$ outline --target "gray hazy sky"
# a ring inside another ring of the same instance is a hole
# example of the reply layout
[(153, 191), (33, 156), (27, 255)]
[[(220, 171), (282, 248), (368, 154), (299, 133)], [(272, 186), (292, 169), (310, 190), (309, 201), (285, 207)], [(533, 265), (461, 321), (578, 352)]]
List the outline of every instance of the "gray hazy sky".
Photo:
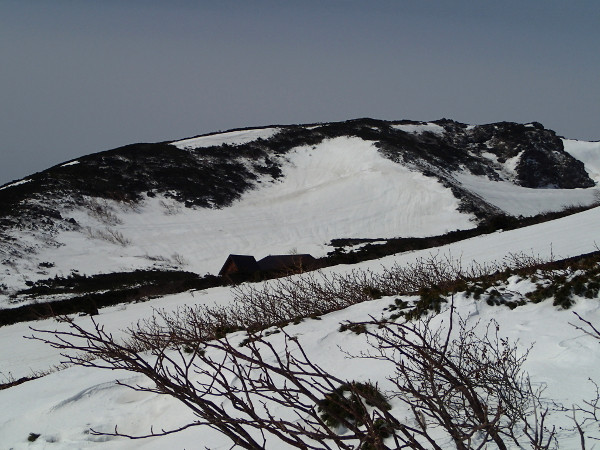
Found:
[(596, 0), (408, 1), (395, 0), (244, 1), (0, 0), (0, 185), (78, 156), (137, 142), (155, 142), (237, 127), (341, 120), (359, 118), (432, 120), (444, 117), (475, 124), (504, 120), (522, 122), (537, 121), (569, 138), (600, 140), (600, 2)]

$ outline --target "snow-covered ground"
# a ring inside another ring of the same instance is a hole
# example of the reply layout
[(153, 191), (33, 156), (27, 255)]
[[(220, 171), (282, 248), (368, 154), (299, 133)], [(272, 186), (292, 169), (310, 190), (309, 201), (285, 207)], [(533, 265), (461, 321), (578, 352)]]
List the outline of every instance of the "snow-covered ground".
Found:
[(600, 141), (592, 142), (567, 139), (563, 139), (564, 149), (574, 157), (584, 163), (585, 168), (589, 175), (596, 183), (600, 182)]
[[(132, 209), (115, 202), (105, 204), (119, 220), (108, 224), (90, 215), (88, 210), (65, 211), (63, 217), (73, 217), (82, 227), (83, 232), (60, 232), (56, 238), (61, 247), (48, 247), (26, 232), (15, 232), (14, 237), (23, 243), (29, 242), (40, 251), (2, 268), (3, 282), (10, 287), (23, 288), (25, 281), (68, 275), (74, 270), (87, 274), (148, 268), (158, 264), (175, 266), (202, 274), (217, 273), (229, 253), (250, 254), (258, 258), (268, 255), (294, 252), (309, 253), (316, 257), (323, 256), (332, 249), (328, 244), (332, 239), (345, 237), (370, 238), (415, 237), (442, 234), (448, 231), (473, 227), (472, 215), (458, 212), (458, 200), (433, 177), (427, 177), (382, 157), (373, 143), (352, 136), (326, 140), (316, 146), (298, 147), (282, 158), (283, 177), (274, 182), (264, 180), (232, 205), (222, 209), (189, 209), (167, 198), (149, 198), (137, 208)], [(573, 205), (589, 204), (597, 200), (598, 188), (565, 190), (521, 188), (508, 182), (494, 182), (472, 175), (456, 173), (456, 178), (464, 187), (511, 214), (528, 216)], [(277, 127), (223, 133), (175, 142), (180, 148), (228, 143), (234, 144), (267, 137), (277, 132)], [(584, 162), (589, 173), (600, 178), (600, 143), (564, 140), (566, 149)], [(435, 124), (410, 125), (412, 132), (436, 131)], [(105, 238), (109, 232), (119, 234), (128, 244), (122, 246)], [(0, 295), (0, 307), (9, 307), (8, 297)], [(39, 267), (39, 263), (51, 263), (54, 267)]]
[(478, 176), (464, 172), (455, 174), (454, 177), (465, 189), (478, 195), (507, 213), (516, 216), (530, 216), (553, 211), (559, 211), (564, 208), (574, 206), (587, 206), (600, 200), (600, 192), (597, 188), (579, 189), (535, 189), (519, 186), (506, 181), (492, 181), (482, 176)]
[[(448, 256), (454, 259), (460, 259), (465, 266), (476, 262), (482, 264), (500, 261), (508, 255), (521, 253), (547, 258), (561, 259), (595, 251), (600, 244), (600, 207), (552, 221), (520, 229), (480, 236), (433, 249), (402, 253), (356, 264), (335, 266), (322, 269), (326, 273), (347, 273), (359, 269), (372, 271), (377, 273), (396, 264), (401, 265), (411, 264), (421, 258), (427, 258), (432, 255)], [(0, 327), (0, 342), (20, 342), (17, 353), (12, 345), (0, 346), (0, 373), (11, 373), (17, 378), (59, 363), (60, 359), (57, 353), (35, 341), (22, 341), (22, 336), (29, 334), (30, 323), (20, 323), (15, 325)], [(113, 333), (125, 327), (136, 318), (148, 317), (154, 308), (174, 309), (180, 305), (197, 303), (222, 305), (230, 302), (233, 298), (232, 293), (227, 286), (202, 291), (172, 295), (142, 303), (123, 305), (103, 309), (99, 318)], [(36, 326), (55, 328), (57, 324), (53, 320), (36, 322)]]
[[(91, 428), (110, 431), (116, 423), (122, 432), (147, 433), (152, 424), (155, 429), (179, 426), (190, 418), (190, 414), (173, 400), (146, 393), (136, 393), (114, 384), (115, 379), (144, 383), (143, 379), (130, 374), (92, 369), (70, 368), (0, 392), (0, 403), (12, 407), (0, 409), (0, 435), (6, 448), (181, 448), (197, 445), (228, 449), (227, 441), (210, 430), (192, 429), (168, 437), (137, 441), (93, 437), (86, 431)], [(600, 358), (597, 342), (568, 325), (576, 319), (571, 312), (558, 310), (548, 301), (512, 309), (492, 306), (460, 296), (456, 299), (459, 313), (470, 320), (495, 318), (501, 325), (501, 334), (519, 341), (522, 349), (536, 343), (526, 367), (535, 383), (547, 383), (546, 395), (569, 405), (594, 395), (587, 378), (596, 374)], [(342, 273), (360, 268), (378, 271), (397, 263), (404, 264), (432, 254), (448, 255), (462, 259), (464, 264), (500, 260), (508, 254), (522, 251), (541, 256), (567, 257), (595, 250), (600, 239), (597, 225), (600, 219), (600, 207), (582, 213), (530, 227), (478, 237), (437, 249), (406, 253), (350, 266), (329, 267), (325, 271)], [(375, 366), (347, 358), (341, 350), (358, 351), (366, 346), (363, 339), (351, 333), (338, 331), (340, 322), (347, 320), (364, 320), (371, 316), (378, 317), (393, 299), (384, 298), (330, 314), (319, 320), (310, 320), (288, 327), (288, 332), (298, 337), (310, 356), (317, 363), (339, 375), (351, 374), (354, 379), (378, 381), (381, 386), (386, 386), (385, 373)], [(22, 338), (30, 334), (29, 325), (44, 329), (62, 327), (51, 319), (33, 323), (23, 323), (0, 328), (0, 373), (18, 378), (61, 362), (58, 352), (36, 341)], [(152, 308), (174, 309), (178, 306), (197, 303), (226, 304), (233, 298), (229, 288), (215, 288), (207, 291), (177, 294), (139, 304), (124, 305), (103, 309), (97, 319), (118, 337), (120, 329), (152, 313)], [(594, 323), (600, 323), (600, 304), (597, 299), (579, 299), (573, 309)], [(512, 279), (509, 290), (525, 292), (531, 289), (531, 284)], [(561, 439), (567, 439), (565, 448), (578, 441), (574, 435), (561, 430)], [(42, 434), (33, 445), (26, 441), (31, 432)], [(77, 317), (78, 324), (90, 323), (89, 317)], [(568, 419), (559, 419), (559, 425), (570, 426)]]
[[(135, 441), (119, 438), (96, 437), (89, 434), (89, 428), (110, 433), (118, 423), (120, 432), (136, 434), (148, 433), (151, 426), (156, 430), (178, 427), (193, 419), (189, 411), (173, 399), (148, 393), (135, 392), (115, 384), (115, 380), (149, 386), (149, 382), (139, 375), (96, 369), (76, 368), (67, 369), (0, 392), (0, 402), (11, 407), (0, 409), (0, 435), (7, 448), (51, 448), (64, 449), (87, 448), (143, 448), (148, 449), (171, 448), (188, 448), (196, 445), (213, 449), (229, 448), (228, 440), (208, 428), (194, 428), (171, 436)], [(597, 342), (570, 326), (575, 319), (571, 312), (556, 310), (549, 301), (535, 305), (531, 304), (512, 310), (505, 307), (493, 307), (458, 295), (455, 299), (458, 313), (472, 323), (479, 319), (483, 325), (493, 318), (500, 324), (500, 335), (519, 342), (522, 351), (535, 344), (525, 367), (536, 386), (547, 385), (545, 396), (569, 406), (593, 397), (593, 387), (586, 379), (596, 373), (600, 358)], [(298, 338), (311, 360), (332, 373), (351, 380), (376, 382), (384, 391), (391, 388), (386, 379), (390, 369), (369, 361), (348, 358), (344, 351), (354, 354), (369, 348), (364, 338), (349, 332), (339, 332), (341, 322), (368, 320), (370, 316), (380, 317), (393, 298), (384, 298), (362, 304), (325, 316), (320, 320), (310, 320), (285, 328), (288, 333)], [(596, 324), (600, 319), (600, 304), (597, 299), (580, 299), (573, 309)], [(576, 448), (577, 438), (574, 433), (561, 430), (562, 448)], [(567, 428), (571, 425), (565, 415), (557, 414), (554, 423)], [(393, 413), (401, 417), (403, 406), (393, 401)], [(274, 335), (272, 341), (278, 350), (283, 348), (280, 335)], [(26, 441), (30, 433), (42, 434), (33, 445)], [(286, 448), (278, 444), (272, 444), (266, 448)], [(447, 319), (447, 311), (435, 320)], [(518, 283), (510, 286), (513, 291), (519, 289)], [(285, 413), (274, 408), (273, 414)], [(245, 336), (239, 334), (234, 343)]]
[(171, 144), (181, 149), (191, 149), (214, 146), (225, 144), (230, 145), (238, 145), (250, 142), (259, 139), (267, 139), (273, 136), (281, 130), (278, 128), (263, 128), (261, 129), (255, 129), (235, 131), (214, 134), (187, 139), (173, 142)]
[(444, 134), (445, 130), (442, 126), (432, 123), (424, 123), (420, 124), (405, 124), (393, 125), (392, 128), (400, 130), (408, 133), (419, 134), (425, 132), (429, 132), (440, 135)]
[[(299, 147), (290, 153), (280, 182), (261, 184), (230, 207), (219, 210), (188, 210), (165, 198), (149, 198), (137, 209), (122, 210), (117, 204), (109, 204), (120, 221), (108, 226), (81, 209), (70, 215), (92, 232), (109, 228), (131, 241), (125, 247), (75, 232), (58, 235), (64, 246), (40, 251), (32, 265), (35, 269), (39, 260), (56, 264), (43, 275), (33, 269), (10, 275), (15, 283), (61, 274), (68, 275), (73, 268), (87, 274), (153, 266), (155, 257), (182, 262), (185, 270), (216, 273), (229, 252), (259, 256), (296, 251), (321, 256), (328, 251), (327, 241), (341, 237), (368, 237), (423, 236), (472, 227), (471, 216), (457, 212), (457, 199), (434, 179), (409, 170), (382, 157), (371, 143), (355, 138), (337, 138), (313, 147)], [(111, 431), (117, 423), (120, 431), (135, 434), (179, 426), (193, 418), (185, 408), (169, 398), (131, 391), (115, 384), (115, 378), (131, 383), (148, 383), (143, 378), (126, 373), (74, 367), (1, 391), (0, 395), (0, 448), (101, 449), (230, 448), (228, 441), (210, 429), (194, 428), (167, 437), (136, 441), (91, 436), (88, 429)], [(600, 364), (599, 343), (568, 325), (576, 319), (570, 311), (557, 310), (549, 301), (508, 309), (458, 295), (456, 299), (459, 314), (471, 321), (497, 319), (502, 335), (518, 341), (523, 350), (535, 344), (525, 367), (536, 384), (547, 383), (546, 395), (569, 406), (595, 394), (587, 378), (594, 377)], [(463, 264), (494, 262), (519, 252), (546, 257), (562, 258), (592, 252), (600, 246), (600, 208), (525, 228), (481, 236), (435, 249), (404, 253), (354, 265), (324, 268), (327, 273), (346, 273), (360, 268), (378, 272), (395, 264), (405, 264), (436, 254), (462, 260)], [(386, 298), (364, 303), (286, 328), (291, 335), (297, 336), (312, 360), (341, 377), (373, 381), (387, 387), (386, 374), (378, 365), (347, 358), (344, 349), (356, 353), (366, 346), (363, 336), (338, 331), (340, 322), (380, 316), (393, 299)], [(534, 190), (457, 174), (458, 181), (493, 204), (512, 214), (530, 215), (547, 210), (594, 201), (596, 190)], [(31, 334), (30, 326), (51, 330), (65, 326), (51, 320), (0, 327), (0, 382), (45, 370), (62, 362), (57, 350), (23, 337)], [(220, 287), (102, 309), (96, 319), (118, 338), (126, 326), (151, 315), (154, 307), (171, 311), (180, 306), (199, 303), (225, 305), (234, 299), (230, 288)], [(585, 163), (589, 176), (600, 182), (600, 143), (564, 140), (566, 150)], [(274, 133), (277, 129), (261, 129), (196, 138), (178, 147), (191, 148), (225, 142), (234, 145)], [(595, 324), (600, 323), (600, 299), (579, 299), (573, 309)], [(577, 435), (561, 429), (562, 448), (577, 448)], [(519, 293), (531, 289), (531, 283), (511, 279), (508, 289)], [(572, 422), (560, 415), (557, 425), (570, 428)], [(90, 317), (76, 317), (77, 323), (90, 325)], [(42, 435), (34, 442), (28, 442), (29, 432)], [(281, 335), (272, 335), (274, 345), (281, 345)], [(412, 132), (436, 131), (422, 128)], [(1, 280), (10, 284), (10, 276)]]
[[(270, 254), (309, 253), (316, 257), (323, 256), (332, 249), (328, 244), (333, 238), (348, 237), (375, 238), (384, 237), (437, 235), (453, 230), (473, 227), (472, 216), (458, 212), (458, 200), (435, 179), (410, 170), (381, 156), (374, 144), (358, 138), (343, 137), (324, 141), (316, 147), (300, 147), (285, 156), (289, 161), (282, 165), (283, 175), (280, 181), (263, 183), (229, 207), (221, 209), (192, 209), (182, 207), (172, 200), (161, 198), (147, 198), (141, 208), (124, 210), (116, 202), (107, 203), (121, 223), (107, 225), (84, 209), (67, 213), (83, 227), (84, 232), (62, 232), (57, 239), (62, 247), (41, 249), (32, 261), (21, 261), (31, 267), (6, 268), (5, 282), (10, 286), (22, 284), (24, 276), (32, 280), (60, 275), (65, 277), (75, 268), (82, 274), (129, 270), (153, 266), (157, 257), (173, 261), (175, 256), (181, 256), (186, 263), (182, 268), (202, 274), (218, 272), (229, 254), (248, 254), (261, 258)], [(100, 237), (109, 228), (131, 242), (123, 247)], [(56, 264), (40, 274), (36, 264), (43, 261)]]

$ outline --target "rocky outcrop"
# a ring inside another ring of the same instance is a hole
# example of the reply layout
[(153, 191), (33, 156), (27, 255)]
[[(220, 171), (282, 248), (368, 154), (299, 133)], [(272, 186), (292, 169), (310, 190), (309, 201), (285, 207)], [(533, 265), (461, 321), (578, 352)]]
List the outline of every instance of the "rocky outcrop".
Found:
[(523, 124), (503, 122), (470, 127), (453, 121), (442, 120), (436, 122), (447, 130), (441, 140), (454, 147), (466, 149), (474, 156), (487, 159), (492, 154), (496, 159), (488, 163), (501, 178), (514, 178), (507, 180), (524, 187), (535, 188), (561, 188), (565, 189), (593, 187), (595, 183), (589, 178), (582, 162), (578, 161), (565, 151), (561, 140), (554, 131), (546, 129), (539, 123)]

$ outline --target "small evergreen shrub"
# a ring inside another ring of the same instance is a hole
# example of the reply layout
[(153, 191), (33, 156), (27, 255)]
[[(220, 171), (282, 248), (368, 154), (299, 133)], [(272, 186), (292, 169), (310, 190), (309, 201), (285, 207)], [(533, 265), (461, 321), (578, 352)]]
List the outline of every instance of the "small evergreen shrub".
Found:
[(424, 288), (419, 291), (420, 298), (415, 304), (414, 309), (404, 314), (408, 321), (414, 319), (421, 317), (429, 311), (434, 311), (438, 314), (440, 312), (442, 303), (447, 303), (446, 299), (442, 297), (442, 293), (436, 288)]
[(363, 290), (364, 294), (368, 297), (372, 299), (378, 299), (383, 297), (384, 293), (379, 289), (375, 287), (371, 286), (367, 286), (363, 288)]
[(564, 275), (556, 276), (549, 285), (538, 284), (536, 290), (527, 294), (526, 297), (534, 303), (538, 303), (547, 299), (553, 298), (553, 305), (558, 306), (564, 309), (569, 309), (574, 303), (574, 296), (589, 298), (597, 298), (600, 292), (600, 282), (598, 282), (598, 277), (600, 273), (599, 267), (595, 264), (586, 264), (578, 269), (583, 272), (570, 278)]
[(340, 325), (339, 332), (350, 331), (354, 333), (359, 335), (364, 333), (366, 332), (366, 328), (365, 324), (347, 322)]
[(370, 382), (352, 382), (343, 384), (334, 390), (318, 403), (318, 409), (324, 422), (330, 427), (333, 428), (340, 426), (343, 420), (359, 425), (364, 424), (364, 418), (367, 413), (364, 404), (386, 411), (390, 410), (391, 406), (385, 396), (380, 391), (377, 385)]
[(400, 299), (402, 298), (398, 298), (394, 300), (394, 304), (391, 305), (387, 308), (389, 311), (402, 310), (409, 308), (409, 304), (407, 301)]
[[(374, 421), (374, 426), (377, 436), (383, 440), (384, 439), (391, 436), (393, 431), (393, 428), (390, 423), (383, 419), (379, 418)], [(361, 445), (361, 450), (377, 450), (379, 447), (371, 440), (367, 440)]]

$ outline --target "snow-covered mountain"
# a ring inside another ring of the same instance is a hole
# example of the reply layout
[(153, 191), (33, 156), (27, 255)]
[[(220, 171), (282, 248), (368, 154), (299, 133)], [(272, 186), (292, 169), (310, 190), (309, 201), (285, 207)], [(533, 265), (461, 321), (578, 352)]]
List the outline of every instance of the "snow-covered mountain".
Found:
[(20, 305), (25, 300), (10, 301), (8, 296), (38, 280), (75, 273), (88, 275), (149, 268), (178, 268), (202, 274), (217, 272), (229, 253), (263, 255), (296, 252), (322, 257), (332, 250), (331, 239), (421, 237), (472, 228), (496, 215), (528, 216), (572, 206), (596, 203), (598, 174), (595, 151), (599, 144), (562, 139), (539, 124), (500, 123), (474, 126), (443, 119), (432, 123), (362, 119), (346, 122), (242, 129), (158, 144), (137, 144), (82, 157), (0, 187), (0, 253), (3, 265), (0, 297), (3, 307)]
[[(79, 158), (0, 187), (0, 310), (65, 297), (13, 295), (30, 287), (43, 287), (43, 280), (74, 275), (112, 274), (140, 269), (179, 270), (165, 273), (173, 279), (184, 271), (215, 274), (230, 253), (262, 257), (271, 254), (308, 253), (320, 258), (335, 248), (331, 240), (343, 238), (370, 239), (381, 245), (390, 238), (435, 236), (456, 230), (471, 230), (496, 218), (536, 215), (573, 206), (596, 205), (600, 175), (600, 143), (564, 139), (539, 124), (502, 123), (473, 126), (446, 120), (425, 122), (361, 119), (348, 122), (241, 129), (156, 144), (138, 144)], [(0, 429), (0, 448), (231, 448), (230, 440), (217, 432), (200, 426), (158, 439), (132, 440), (90, 434), (90, 428), (111, 433), (117, 423), (123, 432), (137, 435), (160, 429), (177, 428), (195, 417), (173, 399), (150, 392), (134, 392), (114, 381), (151, 386), (146, 378), (129, 372), (58, 366), (64, 359), (58, 350), (22, 336), (31, 335), (30, 321), (0, 327), (0, 385), (23, 378), (54, 372), (0, 391)], [(560, 269), (554, 272), (510, 273), (476, 295), (462, 290), (447, 296), (433, 325), (447, 324), (451, 297), (457, 313), (470, 324), (496, 319), (501, 333), (523, 351), (535, 344), (525, 366), (536, 388), (546, 386), (546, 397), (567, 406), (594, 398), (594, 387), (587, 380), (594, 377), (600, 358), (597, 341), (568, 324), (575, 319), (571, 312), (553, 304), (552, 295), (536, 304), (526, 295), (557, 283), (571, 282), (584, 271)], [(376, 277), (429, 258), (458, 261), (464, 269), (511, 260), (517, 255), (540, 260), (576, 257), (598, 250), (600, 211), (598, 207), (523, 228), (488, 233), (423, 250), (407, 251), (351, 265), (332, 265), (321, 270), (324, 277), (342, 277), (364, 272)], [(378, 364), (347, 356), (368, 348), (364, 336), (340, 329), (340, 323), (389, 316), (392, 305), (416, 303), (418, 296), (394, 294), (283, 327), (289, 335), (299, 340), (314, 363), (345, 378), (373, 382), (387, 390), (390, 376)], [(174, 295), (155, 295), (148, 290), (147, 301), (101, 308), (95, 320), (117, 339), (124, 336), (124, 329), (157, 310), (172, 311), (190, 305), (229, 306), (240, 292), (228, 285), (199, 290), (181, 289)], [(600, 305), (594, 278), (570, 294), (572, 309), (594, 324), (600, 323)], [(557, 414), (549, 425), (556, 425), (563, 448), (578, 448), (579, 436), (567, 414)], [(65, 330), (68, 325), (47, 318), (33, 323), (40, 330)], [(283, 351), (282, 332), (269, 337), (277, 353)], [(93, 325), (89, 316), (73, 315), (74, 322), (88, 329)], [(398, 402), (392, 402), (392, 412), (400, 417), (407, 413)], [(247, 337), (243, 330), (229, 336), (236, 345)], [(441, 448), (453, 448), (448, 436), (439, 434)], [(268, 440), (266, 448), (286, 448), (279, 442)], [(109, 293), (113, 287), (105, 283), (96, 289)], [(595, 437), (596, 423), (585, 429)], [(285, 415), (283, 408), (274, 408), (272, 413)], [(250, 285), (261, 290), (265, 281)]]

